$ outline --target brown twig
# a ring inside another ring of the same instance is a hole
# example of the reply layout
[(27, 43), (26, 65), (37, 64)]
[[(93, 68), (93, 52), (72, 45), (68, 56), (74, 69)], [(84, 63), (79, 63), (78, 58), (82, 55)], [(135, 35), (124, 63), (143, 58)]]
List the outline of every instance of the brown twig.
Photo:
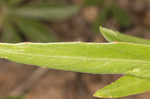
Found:
[(27, 80), (18, 87), (16, 88), (11, 92), (9, 96), (20, 96), (24, 95), (25, 92), (29, 91), (29, 89), (31, 89), (34, 84), (49, 70), (44, 68), (43, 68), (39, 68), (35, 71), (34, 72), (31, 76), (32, 77), (27, 78), (29, 79)]

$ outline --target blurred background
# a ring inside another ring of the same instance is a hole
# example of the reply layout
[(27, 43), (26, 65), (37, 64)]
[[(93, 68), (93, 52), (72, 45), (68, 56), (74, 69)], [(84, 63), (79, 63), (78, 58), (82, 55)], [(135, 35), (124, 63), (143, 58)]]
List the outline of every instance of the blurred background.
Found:
[[(140, 37), (150, 39), (150, 0), (0, 0), (0, 42), (14, 43), (21, 42), (68, 42), (73, 41), (96, 42), (106, 42), (99, 32), (99, 27), (100, 25), (116, 30), (120, 31), (123, 33)], [(120, 77), (120, 75), (94, 75), (78, 73), (59, 71), (49, 69), (45, 69), (39, 68), (35, 66), (19, 64), (15, 63), (5, 60), (1, 59), (0, 62), (0, 99), (98, 99), (91, 96), (97, 89), (102, 88), (110, 83)], [(149, 99), (150, 93), (146, 93), (144, 94), (125, 97), (119, 99)]]

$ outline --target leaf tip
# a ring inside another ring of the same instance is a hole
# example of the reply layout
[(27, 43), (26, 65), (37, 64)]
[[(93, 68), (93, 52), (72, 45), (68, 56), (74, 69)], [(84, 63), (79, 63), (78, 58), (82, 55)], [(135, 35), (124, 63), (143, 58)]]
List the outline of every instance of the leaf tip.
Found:
[(99, 28), (100, 32), (104, 38), (108, 41), (109, 41), (109, 34), (110, 36), (108, 29), (105, 28), (101, 26)]
[(100, 90), (96, 91), (93, 95), (94, 97), (101, 98), (113, 98), (113, 97), (107, 94)]
[(102, 96), (97, 92), (96, 92), (92, 95), (95, 97), (99, 98), (104, 97)]
[(99, 29), (101, 33), (103, 33), (103, 29), (105, 29), (101, 26), (100, 25)]
[(100, 31), (103, 36), (107, 41), (112, 42), (115, 40), (117, 40), (118, 33), (116, 32), (118, 31), (114, 31), (110, 29), (105, 28), (101, 26), (100, 27)]

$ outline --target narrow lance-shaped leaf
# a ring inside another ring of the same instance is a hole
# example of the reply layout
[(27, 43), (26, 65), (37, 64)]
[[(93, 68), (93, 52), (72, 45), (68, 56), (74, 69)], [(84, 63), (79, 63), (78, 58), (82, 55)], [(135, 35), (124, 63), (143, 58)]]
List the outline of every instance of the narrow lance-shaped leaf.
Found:
[(36, 42), (47, 42), (56, 41), (56, 38), (48, 28), (49, 27), (43, 26), (45, 25), (39, 22), (34, 20), (26, 19), (22, 18), (21, 20), (21, 18), (16, 21), (17, 25), (25, 36), (31, 41)]
[(50, 6), (52, 5), (48, 6), (46, 5), (44, 8), (42, 4), (42, 7), (36, 6), (38, 7), (32, 6), (26, 6), (18, 9), (18, 8), (13, 10), (12, 14), (15, 15), (24, 17), (33, 18), (37, 18), (46, 20), (46, 19), (50, 20), (49, 19), (53, 21), (54, 19), (55, 21), (65, 19), (71, 16), (79, 11), (79, 7), (77, 6), (58, 6), (60, 7), (56, 6)]
[(140, 77), (150, 78), (150, 64), (149, 59), (150, 61), (150, 56), (148, 56), (150, 50), (150, 46), (146, 45), (131, 44), (125, 43), (109, 44), (89, 43), (49, 43), (43, 44), (39, 43), (23, 44), (25, 43), (17, 44), (6, 44), (1, 43), (0, 46), (0, 57), (3, 58), (20, 63), (36, 65), (43, 67), (51, 68), (55, 69), (71, 71), (98, 74), (127, 74), (134, 75)]
[(1, 35), (1, 40), (2, 42), (13, 43), (21, 42), (21, 39), (19, 35), (16, 30), (16, 29), (11, 23), (5, 22), (3, 28), (2, 37)]
[(104, 0), (91, 0), (93, 1), (89, 0), (84, 0), (84, 6), (95, 6), (104, 5)]
[(112, 30), (106, 28), (100, 27), (100, 30), (102, 34), (105, 38), (106, 40), (112, 42), (116, 41), (121, 42), (131, 42), (145, 44), (150, 44), (150, 40), (146, 40), (141, 38), (135, 37), (128, 35), (122, 34), (116, 31), (112, 31)]
[[(149, 79), (145, 79), (133, 76), (125, 75), (125, 76), (120, 78), (120, 79), (113, 83), (97, 91), (97, 92), (93, 95), (97, 97), (110, 98), (116, 98), (126, 96), (133, 95), (146, 92), (149, 91), (150, 91), (150, 81)], [(121, 41), (137, 43), (141, 43), (148, 44), (149, 42), (148, 40), (144, 40), (139, 38), (137, 38), (130, 36), (124, 35), (117, 32), (115, 32), (111, 30), (104, 28), (101, 27), (101, 31), (107, 40), (112, 41)]]
[(129, 17), (127, 12), (123, 9), (118, 6), (119, 5), (113, 4), (112, 7), (111, 6), (113, 16), (120, 25), (122, 27), (128, 27), (131, 23), (130, 17)]
[(5, 99), (26, 99), (22, 96), (8, 96), (10, 97), (6, 97)]
[(24, 1), (25, 0), (6, 0), (7, 4), (13, 6), (19, 5), (20, 3)]
[(125, 96), (133, 95), (146, 92), (149, 91), (150, 91), (150, 80), (148, 79), (139, 78), (134, 76), (123, 76), (125, 77), (121, 77), (120, 79), (113, 83), (107, 86), (102, 89), (101, 89), (94, 94), (94, 96), (98, 97), (109, 98), (117, 98)]

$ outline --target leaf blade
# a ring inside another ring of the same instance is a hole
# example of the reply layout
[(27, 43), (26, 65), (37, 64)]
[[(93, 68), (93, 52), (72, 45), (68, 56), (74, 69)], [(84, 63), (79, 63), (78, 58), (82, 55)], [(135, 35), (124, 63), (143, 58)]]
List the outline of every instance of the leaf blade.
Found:
[[(0, 56), (1, 58), (5, 58), (12, 61), (20, 63), (36, 65), (43, 67), (54, 69), (69, 71), (80, 72), (96, 74), (128, 74), (133, 75), (138, 77), (149, 78), (150, 78), (150, 68), (149, 66), (150, 64), (149, 59), (150, 61), (150, 56), (148, 56), (150, 50), (150, 46), (146, 45), (136, 44), (125, 43), (109, 44), (89, 43), (45, 43), (47, 44), (39, 43), (34, 43), (24, 44), (26, 43), (18, 44), (2, 44), (1, 42), (0, 46), (1, 50), (0, 51)], [(132, 53), (136, 53), (137, 54), (132, 54)], [(83, 51), (80, 50), (85, 50)], [(103, 52), (101, 53), (98, 52)]]
[(113, 15), (116, 20), (120, 25), (122, 27), (126, 27), (130, 26), (131, 22), (131, 20), (127, 12), (123, 9), (118, 6), (119, 5), (113, 4), (111, 8), (112, 10)]
[(32, 18), (30, 19), (34, 18), (46, 20), (53, 20), (51, 21), (56, 20), (56, 21), (58, 20), (62, 20), (72, 16), (74, 14), (78, 12), (79, 11), (79, 7), (77, 6), (58, 6), (60, 7), (56, 6), (50, 6), (52, 5), (48, 6), (46, 5), (44, 8), (42, 4), (42, 7), (36, 6), (38, 7), (34, 6), (29, 6), (23, 7), (19, 9), (15, 9), (13, 13), (12, 14), (23, 17)]
[(3, 32), (1, 37), (1, 41), (7, 43), (16, 43), (21, 42), (21, 39), (17, 32), (17, 31), (13, 25), (11, 23), (5, 22), (4, 25)]
[(106, 28), (100, 27), (100, 30), (105, 39), (110, 42), (116, 42), (114, 41), (121, 42), (130, 42), (144, 44), (150, 44), (150, 40), (146, 40), (141, 38), (131, 36), (123, 34), (120, 33), (116, 31), (112, 31), (112, 30)]
[(138, 78), (134, 76), (130, 76), (128, 75), (123, 77), (122, 77), (118, 80), (111, 84), (97, 91), (94, 95), (95, 97), (110, 98), (117, 98), (126, 96), (133, 95), (146, 92), (149, 91), (150, 91), (150, 80), (148, 79)]
[(56, 38), (51, 32), (48, 28), (49, 27), (44, 26), (44, 24), (43, 24), (38, 21), (28, 19), (20, 18), (19, 21), (16, 21), (17, 25), (23, 33), (27, 38), (28, 39), (33, 42), (49, 42), (56, 41)]

